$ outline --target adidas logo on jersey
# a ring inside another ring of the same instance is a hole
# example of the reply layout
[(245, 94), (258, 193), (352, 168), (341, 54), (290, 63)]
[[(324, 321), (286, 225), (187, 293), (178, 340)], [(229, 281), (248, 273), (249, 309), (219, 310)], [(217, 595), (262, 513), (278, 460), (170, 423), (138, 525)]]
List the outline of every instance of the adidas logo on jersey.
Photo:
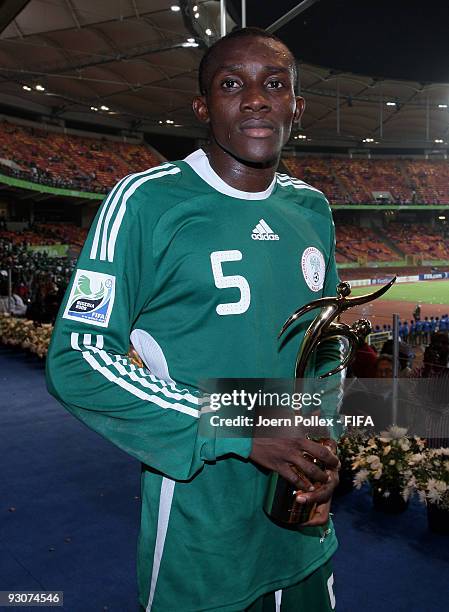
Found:
[(273, 231), (262, 218), (253, 230), (251, 236), (253, 240), (279, 240), (279, 235), (275, 234)]

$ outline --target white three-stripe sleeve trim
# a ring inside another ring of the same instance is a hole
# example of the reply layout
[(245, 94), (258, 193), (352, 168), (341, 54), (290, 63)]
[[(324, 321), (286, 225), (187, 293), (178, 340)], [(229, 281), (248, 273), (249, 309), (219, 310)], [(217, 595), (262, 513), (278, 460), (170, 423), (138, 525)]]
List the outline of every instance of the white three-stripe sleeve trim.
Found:
[(124, 177), (111, 191), (106, 199), (101, 211), (98, 219), (90, 254), (90, 259), (95, 259), (96, 257), (99, 242), (103, 220), (107, 210), (109, 203), (114, 196), (121, 187), (128, 177)]
[(165, 409), (169, 408), (197, 418), (201, 415), (199, 410), (174, 402), (167, 401), (156, 395), (151, 395), (139, 388), (133, 385), (127, 381), (117, 376), (106, 367), (101, 365), (95, 358), (91, 352), (87, 351), (83, 351), (82, 356), (89, 364), (93, 369), (103, 375), (105, 378), (121, 387), (132, 394), (141, 399), (155, 404), (160, 407)]
[[(96, 336), (96, 346), (92, 346), (92, 334), (83, 334), (83, 343), (89, 349), (82, 351), (79, 345), (79, 333), (71, 332), (71, 348), (77, 351), (81, 351), (83, 357), (93, 369), (97, 371), (111, 381), (140, 398), (154, 403), (164, 409), (170, 408), (197, 418), (200, 416), (201, 410), (178, 402), (184, 402), (199, 406), (207, 403), (207, 399), (194, 396), (187, 390), (178, 389), (174, 384), (167, 384), (151, 375), (146, 375), (142, 368), (132, 368), (130, 363), (115, 354), (115, 362), (106, 351), (102, 350), (104, 339), (102, 335)], [(113, 366), (122, 376), (126, 376), (141, 386), (160, 395), (151, 395), (127, 381), (114, 374), (107, 366)], [(92, 353), (98, 354), (106, 365), (101, 365)], [(123, 363), (130, 367), (130, 373), (124, 367)], [(153, 379), (153, 383), (148, 382), (147, 377)], [(163, 395), (166, 399), (159, 396)]]
[(105, 260), (108, 240), (108, 230), (111, 219), (122, 195), (127, 188), (131, 181), (140, 177), (148, 177), (158, 173), (157, 171), (173, 167), (173, 164), (163, 164), (163, 165), (138, 173), (133, 174), (128, 177), (126, 181), (124, 181), (120, 188), (116, 193), (110, 204), (105, 218), (104, 223), (100, 255), (100, 260)]
[[(117, 197), (119, 198), (126, 186), (136, 177), (156, 171), (162, 168), (167, 168), (174, 165), (166, 163), (155, 168), (151, 168), (143, 172), (129, 175), (125, 177), (120, 181), (117, 184), (111, 191), (105, 201), (98, 219), (90, 254), (90, 259), (96, 259), (104, 219), (109, 210), (109, 206), (113, 200)], [(107, 234), (104, 231), (104, 236)]]
[(133, 380), (141, 382), (142, 385), (147, 387), (154, 391), (159, 392), (169, 398), (172, 398), (178, 400), (184, 400), (195, 405), (199, 405), (199, 398), (194, 396), (187, 391), (183, 391), (174, 387), (174, 392), (170, 392), (167, 387), (163, 386), (163, 387), (149, 383), (144, 378), (142, 379), (132, 371), (128, 372), (120, 362), (112, 360), (110, 355), (105, 351), (94, 347), (90, 347), (90, 350), (98, 354), (108, 366), (114, 366), (120, 374), (129, 376)]
[(323, 195), (323, 192), (307, 184), (297, 184), (293, 182), (290, 180), (282, 180), (278, 178), (278, 182), (282, 187), (290, 186), (294, 187), (296, 189), (307, 189), (315, 191)]
[(126, 210), (127, 199), (136, 191), (136, 189), (146, 182), (158, 178), (168, 175), (173, 175), (182, 171), (179, 167), (175, 167), (168, 170), (159, 172), (143, 177), (135, 182), (126, 192), (123, 197), (120, 207), (113, 224), (108, 242), (107, 253), (108, 261), (112, 262), (114, 257), (115, 245), (122, 220)]
[(146, 612), (151, 612), (153, 602), (163, 553), (168, 526), (174, 491), (175, 485), (175, 481), (163, 477), (162, 479), (159, 506), (157, 529), (152, 571), (149, 597)]
[(74, 332), (72, 332), (71, 335), (71, 345), (72, 349), (79, 351), (81, 350), (79, 346), (79, 334)]
[[(116, 355), (115, 356), (115, 362), (107, 352), (96, 347), (90, 347), (90, 350), (98, 354), (108, 366), (114, 366), (120, 374), (128, 376), (133, 380), (140, 382), (144, 386), (161, 393), (167, 397), (172, 397), (178, 400), (184, 400), (195, 405), (199, 405), (202, 401), (200, 398), (193, 395), (186, 389), (178, 389), (175, 384), (168, 384), (161, 380), (150, 374), (146, 374), (142, 368), (137, 368), (132, 364)], [(146, 378), (150, 378), (155, 384), (151, 384), (146, 381)], [(131, 371), (126, 371), (126, 365)]]

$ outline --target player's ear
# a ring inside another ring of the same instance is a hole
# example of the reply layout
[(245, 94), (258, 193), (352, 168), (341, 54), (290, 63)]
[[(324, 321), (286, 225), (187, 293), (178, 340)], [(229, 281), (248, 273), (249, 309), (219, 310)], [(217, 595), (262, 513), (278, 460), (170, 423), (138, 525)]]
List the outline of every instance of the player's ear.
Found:
[(296, 107), (294, 115), (293, 123), (298, 123), (300, 119), (303, 114), (305, 107), (305, 99), (300, 96), (296, 96)]
[(192, 103), (192, 108), (195, 115), (198, 120), (203, 123), (209, 123), (210, 120), (208, 108), (205, 96), (195, 96)]

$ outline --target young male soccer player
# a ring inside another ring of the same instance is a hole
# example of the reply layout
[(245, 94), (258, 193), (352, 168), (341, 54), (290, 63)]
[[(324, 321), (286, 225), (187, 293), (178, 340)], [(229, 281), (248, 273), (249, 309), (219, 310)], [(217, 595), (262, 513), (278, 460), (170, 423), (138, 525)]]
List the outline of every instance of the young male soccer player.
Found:
[[(282, 149), (304, 108), (304, 99), (294, 96), (295, 64), (291, 53), (278, 39), (259, 30), (245, 29), (228, 35), (209, 49), (200, 66), (200, 94), (192, 104), (197, 118), (210, 126), (211, 141), (207, 151), (198, 150), (180, 162), (169, 163), (126, 177), (111, 191), (95, 219), (58, 317), (48, 359), (48, 388), (75, 416), (142, 462), (142, 513), (138, 552), (138, 576), (141, 605), (152, 612), (255, 612), (271, 610), (315, 612), (334, 609), (333, 578), (329, 561), (337, 546), (329, 516), (329, 501), (338, 479), (336, 456), (328, 449), (308, 439), (232, 438), (202, 436), (197, 381), (208, 378), (291, 378), (304, 326), (281, 345), (276, 336), (284, 321), (298, 307), (325, 294), (335, 295), (337, 279), (334, 255), (334, 230), (329, 206), (322, 193), (299, 180), (275, 172)], [(316, 501), (319, 509), (306, 528), (293, 531), (274, 524), (262, 511), (268, 470), (275, 470), (296, 485), (298, 478), (293, 465), (322, 486), (299, 496), (301, 502)], [(315, 372), (328, 371), (334, 352), (318, 353)], [(127, 357), (130, 340), (147, 367), (138, 369)], [(322, 460), (327, 469), (323, 471), (302, 456), (305, 451)]]

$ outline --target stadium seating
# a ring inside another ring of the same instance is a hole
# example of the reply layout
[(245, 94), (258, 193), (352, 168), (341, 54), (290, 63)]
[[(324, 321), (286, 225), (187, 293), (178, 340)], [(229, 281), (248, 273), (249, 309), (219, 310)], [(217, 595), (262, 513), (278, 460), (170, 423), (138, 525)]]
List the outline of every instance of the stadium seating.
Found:
[(381, 240), (374, 230), (352, 225), (338, 224), (336, 228), (336, 235), (337, 263), (343, 263), (342, 255), (348, 261), (356, 262), (361, 260), (375, 262), (397, 260), (401, 258)]
[(322, 157), (302, 156), (283, 159), (283, 163), (292, 175), (323, 191), (332, 204), (342, 204), (351, 203), (355, 204), (372, 203), (376, 200), (372, 192), (388, 192), (394, 204), (449, 204), (449, 163), (443, 160), (379, 159), (350, 159), (346, 157)]
[(430, 260), (447, 259), (449, 256), (449, 240), (444, 238), (438, 230), (427, 225), (391, 223), (383, 229), (383, 233), (388, 237), (388, 239), (394, 242), (398, 249), (406, 255), (411, 255), (418, 256), (424, 260)]
[(16, 125), (1, 120), (0, 125), (0, 157), (2, 161), (0, 172), (11, 174), (25, 179), (58, 187), (79, 189), (85, 191), (106, 192), (120, 179), (132, 172), (141, 171), (159, 164), (161, 160), (145, 145), (138, 145), (102, 139), (77, 136)]
[(40, 245), (67, 244), (76, 247), (82, 247), (87, 235), (87, 230), (67, 223), (61, 224), (48, 224), (36, 224), (30, 229), (26, 229), (20, 232), (4, 230), (0, 230), (0, 239), (9, 242), (13, 245)]

